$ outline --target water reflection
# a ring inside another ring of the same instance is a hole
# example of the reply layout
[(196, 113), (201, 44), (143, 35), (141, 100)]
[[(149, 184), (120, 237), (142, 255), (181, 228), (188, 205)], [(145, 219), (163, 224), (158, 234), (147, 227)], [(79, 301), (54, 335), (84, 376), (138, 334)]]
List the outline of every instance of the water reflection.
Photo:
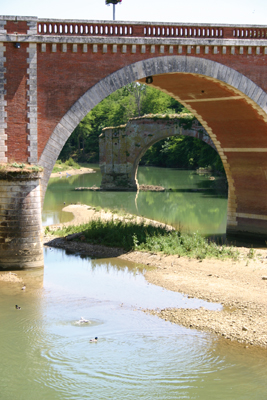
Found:
[[(190, 300), (180, 294), (169, 292), (153, 285), (148, 285), (143, 276), (140, 265), (112, 259), (94, 260), (73, 255), (67, 256), (63, 250), (46, 248), (43, 288), (38, 283), (34, 288), (28, 283), (26, 292), (14, 287), (8, 296), (0, 290), (0, 346), (1, 362), (0, 366), (1, 382), (0, 400), (27, 400), (31, 398), (44, 400), (91, 399), (182, 399), (265, 399), (267, 386), (266, 377), (266, 352), (259, 352), (230, 344), (226, 345), (212, 335), (187, 329), (142, 312), (139, 307), (156, 307), (181, 306)], [(79, 328), (75, 323), (82, 315), (93, 323)], [(99, 343), (89, 343), (90, 337), (99, 336)], [(18, 311), (13, 306), (17, 303), (22, 305), (22, 310)], [(29, 274), (26, 282), (31, 282)]]
[(224, 234), (226, 229), (226, 223), (227, 199), (209, 189), (211, 183), (207, 177), (197, 175), (192, 171), (188, 171), (150, 167), (139, 167), (138, 172), (138, 180), (140, 184), (161, 185), (167, 188), (172, 188), (173, 192), (141, 192), (137, 194), (132, 192), (98, 192), (74, 191), (75, 187), (82, 186), (86, 187), (95, 185), (99, 187), (101, 180), (101, 175), (99, 170), (94, 174), (81, 175), (62, 179), (56, 178), (50, 179), (45, 199), (43, 215), (43, 225), (71, 221), (71, 214), (60, 211), (65, 204), (80, 202), (88, 205), (112, 208), (123, 209), (128, 212), (139, 215), (172, 225), (178, 229), (181, 228), (185, 231), (198, 231), (209, 235)]

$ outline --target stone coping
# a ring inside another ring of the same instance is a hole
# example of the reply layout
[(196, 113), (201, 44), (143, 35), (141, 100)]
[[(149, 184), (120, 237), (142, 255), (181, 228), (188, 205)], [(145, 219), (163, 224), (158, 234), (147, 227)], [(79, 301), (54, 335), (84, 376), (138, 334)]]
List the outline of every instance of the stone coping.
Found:
[(193, 114), (187, 113), (182, 113), (180, 114), (148, 114), (138, 117), (130, 118), (126, 124), (123, 124), (118, 126), (114, 126), (106, 127), (102, 129), (102, 132), (106, 130), (113, 129), (122, 129), (126, 127), (131, 121), (136, 121), (141, 120), (139, 121), (146, 120), (151, 120), (156, 121), (154, 120), (167, 121), (172, 120), (172, 122), (176, 121), (180, 122), (182, 121), (186, 122), (195, 120), (197, 123), (197, 120)]
[(35, 34), (31, 35), (27, 34), (0, 34), (0, 42), (13, 42), (36, 43), (57, 43), (61, 44), (65, 43), (88, 44), (121, 44), (158, 45), (162, 44), (169, 45), (184, 45), (186, 46), (191, 45), (214, 46), (242, 46), (246, 47), (253, 46), (258, 46), (263, 47), (267, 46), (267, 39), (250, 39), (228, 38), (225, 39), (221, 38), (205, 38), (201, 37), (197, 38), (163, 37), (154, 37), (120, 36), (119, 37), (111, 36), (64, 35), (49, 35)]
[(0, 164), (0, 180), (25, 180), (38, 179), (42, 178), (43, 174), (43, 167), (38, 166), (39, 170), (37, 171), (32, 168), (36, 167), (33, 165), (29, 165), (25, 164), (23, 168), (15, 167), (11, 166), (13, 165), (4, 164)]

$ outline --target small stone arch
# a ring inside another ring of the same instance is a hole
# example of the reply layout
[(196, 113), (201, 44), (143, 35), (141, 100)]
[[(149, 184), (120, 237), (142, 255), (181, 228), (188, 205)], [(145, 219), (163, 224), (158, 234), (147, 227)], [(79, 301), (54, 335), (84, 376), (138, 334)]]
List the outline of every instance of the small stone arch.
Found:
[(182, 114), (178, 115), (147, 115), (142, 117), (130, 119), (126, 125), (110, 128), (104, 128), (99, 138), (99, 148), (100, 158), (99, 162), (102, 176), (101, 188), (104, 190), (119, 190), (134, 191), (138, 189), (137, 172), (140, 159), (153, 144), (165, 138), (172, 136), (179, 136), (181, 135), (195, 137), (205, 142), (216, 150), (216, 148), (206, 131), (196, 119), (192, 119), (190, 114)]

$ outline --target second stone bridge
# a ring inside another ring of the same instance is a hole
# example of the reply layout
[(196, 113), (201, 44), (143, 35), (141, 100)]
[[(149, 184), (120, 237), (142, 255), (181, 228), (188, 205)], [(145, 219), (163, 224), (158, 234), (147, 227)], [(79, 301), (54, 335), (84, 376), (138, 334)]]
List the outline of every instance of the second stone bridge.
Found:
[(139, 161), (148, 149), (155, 143), (167, 137), (183, 135), (197, 138), (205, 142), (216, 149), (211, 139), (205, 130), (199, 122), (189, 114), (182, 114), (178, 115), (147, 115), (142, 117), (130, 119), (126, 125), (116, 127), (104, 128), (99, 138), (100, 158), (100, 166), (102, 177), (101, 188), (105, 190), (121, 190), (134, 191), (138, 189), (138, 183), (136, 178)]

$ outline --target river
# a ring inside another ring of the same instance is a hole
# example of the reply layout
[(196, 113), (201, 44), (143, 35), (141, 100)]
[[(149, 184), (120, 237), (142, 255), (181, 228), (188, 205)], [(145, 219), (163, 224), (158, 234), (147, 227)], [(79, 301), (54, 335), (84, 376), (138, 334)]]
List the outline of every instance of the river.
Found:
[[(21, 290), (22, 283), (15, 284), (0, 282), (0, 352), (1, 356), (0, 371), (0, 400), (81, 400), (85, 399), (114, 400), (158, 399), (163, 400), (188, 399), (213, 400), (265, 400), (267, 391), (267, 374), (266, 351), (230, 342), (211, 334), (185, 328), (144, 313), (141, 308), (192, 307), (203, 307), (220, 310), (220, 305), (198, 300), (148, 284), (144, 277), (144, 266), (116, 259), (94, 259), (68, 254), (63, 250), (45, 247), (44, 251), (45, 267), (40, 269), (16, 272), (26, 285), (26, 290)], [(55, 205), (45, 205), (44, 220), (56, 221), (66, 217), (59, 211), (64, 202), (71, 202), (72, 194), (77, 201), (79, 195), (88, 196), (96, 202), (99, 197), (93, 197), (94, 193), (67, 191), (77, 180), (73, 177), (50, 182), (48, 189), (49, 194), (55, 187)], [(82, 316), (90, 322), (84, 324), (77, 323)], [(98, 341), (90, 344), (90, 339), (98, 336)], [(14, 309), (17, 303), (22, 310)], [(96, 174), (92, 174), (92, 179), (97, 179)], [(221, 214), (224, 219), (225, 209)], [(79, 201), (84, 202), (85, 196)]]
[(210, 188), (215, 182), (209, 180), (207, 176), (197, 174), (193, 171), (151, 167), (139, 167), (137, 176), (139, 184), (160, 185), (173, 191), (162, 192), (141, 192), (137, 194), (133, 192), (104, 192), (74, 191), (75, 187), (83, 187), (100, 186), (101, 180), (100, 170), (96, 167), (96, 174), (78, 175), (60, 179), (56, 178), (50, 179), (46, 194), (43, 215), (43, 225), (71, 221), (71, 215), (61, 211), (64, 203), (68, 204), (79, 202), (103, 208), (122, 209), (128, 212), (169, 224), (186, 232), (193, 232), (198, 231), (206, 235), (224, 235), (226, 230), (227, 206), (227, 198), (217, 193)]

